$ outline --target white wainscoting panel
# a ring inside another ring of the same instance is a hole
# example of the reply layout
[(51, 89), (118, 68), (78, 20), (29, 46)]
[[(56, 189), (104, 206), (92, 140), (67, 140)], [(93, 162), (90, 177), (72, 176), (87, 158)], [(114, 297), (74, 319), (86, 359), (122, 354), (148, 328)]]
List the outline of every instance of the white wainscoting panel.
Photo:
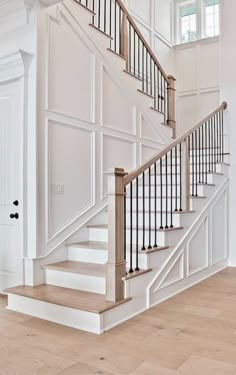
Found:
[(191, 128), (195, 124), (201, 120), (217, 107), (220, 101), (219, 74), (219, 39), (217, 38), (210, 38), (182, 45), (176, 46), (176, 60), (177, 80), (176, 84), (177, 90), (177, 132), (179, 135)]
[(71, 220), (78, 217), (87, 209), (93, 205), (94, 201), (94, 149), (93, 145), (94, 141), (94, 137), (92, 132), (79, 128), (56, 122), (49, 121), (48, 126), (48, 211), (48, 227), (49, 237), (51, 237), (62, 228), (70, 224)]
[(208, 265), (208, 250), (209, 246), (208, 245), (208, 220), (209, 219), (205, 218), (200, 225), (196, 226), (196, 230), (190, 239), (187, 243), (187, 256), (188, 260), (187, 265), (188, 263), (187, 275), (189, 276), (207, 267)]
[(53, 111), (87, 121), (91, 121), (93, 117), (94, 74), (94, 56), (90, 49), (85, 42), (73, 28), (61, 12), (58, 21), (49, 16), (48, 20), (49, 39), (48, 44), (49, 49), (48, 54), (48, 108)]
[(121, 131), (126, 133), (135, 134), (136, 130), (136, 111), (135, 106), (133, 106), (129, 99), (126, 95), (125, 91), (123, 91), (118, 87), (113, 78), (109, 75), (107, 71), (103, 68), (102, 73), (102, 86), (103, 90), (102, 95), (102, 125), (108, 127)]

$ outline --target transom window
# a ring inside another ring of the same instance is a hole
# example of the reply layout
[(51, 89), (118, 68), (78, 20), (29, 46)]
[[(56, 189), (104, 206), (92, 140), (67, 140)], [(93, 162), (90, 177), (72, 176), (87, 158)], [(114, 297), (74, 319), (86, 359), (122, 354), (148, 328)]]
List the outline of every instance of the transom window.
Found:
[(212, 37), (218, 35), (219, 35), (219, 0), (205, 0), (205, 36), (208, 37)]
[(220, 0), (174, 0), (175, 5), (176, 25), (175, 29), (176, 31), (176, 43), (186, 43), (194, 41), (199, 39), (204, 38), (214, 37), (219, 35), (220, 2)]

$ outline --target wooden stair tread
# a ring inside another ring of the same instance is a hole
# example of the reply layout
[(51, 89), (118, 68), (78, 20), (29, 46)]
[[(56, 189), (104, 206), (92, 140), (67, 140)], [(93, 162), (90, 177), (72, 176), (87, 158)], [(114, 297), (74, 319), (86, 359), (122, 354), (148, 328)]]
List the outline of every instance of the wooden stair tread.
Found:
[(85, 248), (89, 248), (91, 250), (108, 250), (108, 244), (107, 242), (93, 241), (83, 241), (85, 242), (67, 243), (66, 246), (69, 247)]
[(105, 301), (104, 295), (99, 294), (95, 293), (87, 292), (45, 284), (37, 286), (19, 286), (11, 288), (5, 290), (6, 293), (17, 295), (34, 299), (50, 303), (84, 311), (100, 314), (117, 306), (124, 303), (132, 299), (130, 298), (123, 299), (117, 302), (111, 302)]
[[(101, 229), (108, 229), (108, 224), (95, 224), (87, 226), (90, 228)], [(161, 229), (157, 229), (157, 231), (162, 232), (172, 231), (179, 230), (183, 229), (183, 227), (175, 227), (171, 228), (167, 228)], [(155, 230), (155, 228), (154, 227), (150, 227), (151, 231)], [(141, 230), (144, 228), (140, 226), (138, 229)], [(147, 227), (146, 230), (149, 230), (149, 227)], [(130, 229), (130, 227), (127, 227), (127, 229)], [(191, 197), (194, 198), (196, 197)]]
[(59, 262), (43, 266), (44, 269), (56, 270), (57, 271), (76, 273), (81, 274), (94, 276), (101, 277), (105, 277), (106, 271), (106, 265), (104, 264), (99, 264), (82, 262), (76, 261), (67, 260), (65, 261)]

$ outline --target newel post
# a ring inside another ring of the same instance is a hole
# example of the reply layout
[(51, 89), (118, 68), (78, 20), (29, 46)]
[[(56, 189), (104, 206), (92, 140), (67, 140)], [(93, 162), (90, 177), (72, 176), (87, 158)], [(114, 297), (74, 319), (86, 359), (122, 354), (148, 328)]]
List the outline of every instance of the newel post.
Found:
[(182, 143), (182, 156), (181, 160), (182, 166), (181, 165), (182, 175), (182, 183), (183, 203), (183, 210), (189, 211), (190, 209), (190, 170), (189, 151), (189, 139), (187, 136)]
[(172, 76), (170, 76), (172, 75), (168, 76), (169, 83), (167, 88), (168, 92), (168, 105), (167, 112), (168, 110), (167, 117), (167, 124), (173, 128), (173, 138), (176, 138), (176, 119), (175, 102), (176, 98), (175, 97), (176, 93), (175, 84), (176, 79)]
[(106, 277), (106, 300), (114, 302), (118, 301), (124, 298), (124, 281), (121, 279), (126, 276), (126, 262), (124, 259), (124, 188), (123, 179), (126, 174), (123, 169), (115, 168), (107, 173), (108, 175), (108, 257)]
[(128, 59), (128, 24), (127, 15), (123, 12), (121, 29), (120, 34), (120, 55), (124, 57), (127, 61)]

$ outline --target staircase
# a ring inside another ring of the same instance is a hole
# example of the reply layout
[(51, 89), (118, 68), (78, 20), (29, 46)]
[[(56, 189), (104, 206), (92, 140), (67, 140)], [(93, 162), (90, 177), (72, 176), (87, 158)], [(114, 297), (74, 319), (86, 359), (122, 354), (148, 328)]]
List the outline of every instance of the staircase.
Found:
[[(227, 215), (227, 198), (229, 159), (223, 117), (223, 113), (227, 106), (224, 102), (220, 107), (189, 131), (134, 171), (128, 174), (121, 168), (116, 168), (108, 172), (108, 199), (107, 208), (89, 222), (86, 227), (86, 242), (66, 242), (67, 256), (63, 261), (43, 265), (44, 284), (33, 286), (23, 285), (8, 289), (8, 308), (54, 322), (99, 334), (132, 317), (222, 269), (227, 266), (227, 226), (224, 222)], [(150, 111), (157, 112), (164, 118), (163, 126), (175, 131), (174, 108), (174, 78), (167, 77), (121, 1), (110, 2), (74, 1), (76, 12), (79, 7), (92, 18), (91, 28), (103, 38), (110, 40), (110, 53), (125, 61), (126, 69), (124, 73), (137, 80), (141, 87), (138, 94), (154, 101)], [(214, 213), (218, 214), (221, 231), (218, 243), (213, 242), (219, 229), (214, 221)]]

